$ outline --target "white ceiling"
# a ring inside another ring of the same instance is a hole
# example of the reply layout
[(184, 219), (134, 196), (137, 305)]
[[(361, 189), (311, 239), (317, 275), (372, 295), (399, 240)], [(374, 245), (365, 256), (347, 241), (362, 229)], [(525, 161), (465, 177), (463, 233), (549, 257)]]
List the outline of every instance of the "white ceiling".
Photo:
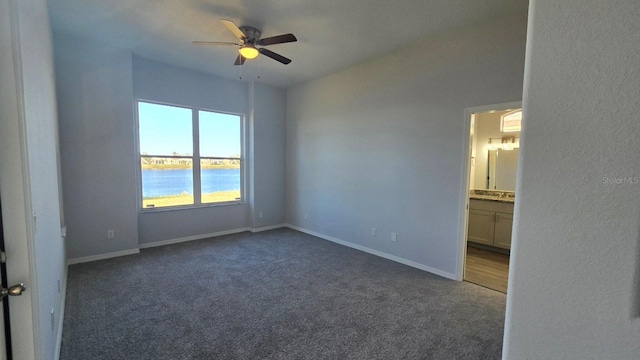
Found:
[[(528, 0), (249, 0), (48, 0), (53, 30), (58, 34), (68, 34), (130, 50), (140, 56), (233, 79), (254, 80), (281, 87), (288, 87), (339, 71), (406, 46), (425, 37), (481, 22), (526, 12)], [(293, 60), (290, 65), (283, 65), (264, 56), (248, 61), (241, 67), (232, 65), (238, 53), (234, 47), (196, 47), (191, 44), (193, 40), (234, 42), (238, 40), (218, 19), (230, 19), (238, 25), (250, 25), (262, 30), (262, 38), (292, 32), (299, 40), (294, 43), (273, 45), (268, 48)]]

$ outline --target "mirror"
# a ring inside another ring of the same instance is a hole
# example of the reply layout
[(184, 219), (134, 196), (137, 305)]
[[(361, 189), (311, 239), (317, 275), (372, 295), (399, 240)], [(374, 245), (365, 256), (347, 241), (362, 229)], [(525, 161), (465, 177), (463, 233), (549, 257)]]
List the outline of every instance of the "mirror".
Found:
[[(516, 174), (520, 143), (520, 132), (503, 132), (505, 124), (502, 117), (520, 109), (508, 109), (475, 113), (471, 118), (470, 142), (470, 189), (485, 190), (515, 191)], [(505, 145), (514, 149), (515, 150), (505, 150)]]
[(502, 150), (500, 149), (488, 151), (488, 179), (487, 189), (494, 190), (498, 190), (515, 191), (516, 176), (517, 170), (517, 165), (519, 153), (519, 149), (517, 148), (511, 150)]

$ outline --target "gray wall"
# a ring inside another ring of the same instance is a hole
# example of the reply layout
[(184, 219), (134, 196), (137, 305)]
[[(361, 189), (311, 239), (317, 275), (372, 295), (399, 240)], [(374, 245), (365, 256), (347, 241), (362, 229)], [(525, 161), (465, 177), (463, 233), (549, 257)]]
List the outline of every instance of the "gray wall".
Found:
[[(253, 228), (261, 228), (285, 223), (285, 161), (286, 91), (256, 83), (254, 87), (253, 151), (254, 169), (254, 188), (253, 192), (254, 206), (254, 219)], [(259, 217), (259, 212), (263, 212), (263, 218)]]
[(636, 0), (601, 1), (585, 0), (564, 2), (532, 1), (523, 105), (524, 119), (516, 208), (505, 330), (504, 359), (540, 358), (545, 359), (637, 359), (640, 353), (640, 162), (640, 122), (638, 116), (640, 93), (640, 46), (640, 3)]
[[(138, 245), (137, 227), (135, 165), (134, 150), (132, 66), (131, 56), (129, 52), (61, 35), (55, 34), (55, 54), (62, 165), (65, 218), (67, 226), (67, 249), (69, 259), (136, 249)], [(114, 229), (114, 239), (107, 239), (108, 229)]]
[[(5, 235), (8, 279), (12, 285), (23, 281), (28, 288), (22, 297), (10, 299), (11, 311), (14, 359), (55, 359), (58, 337), (62, 330), (61, 321), (66, 275), (64, 243), (61, 233), (61, 220), (58, 179), (56, 100), (54, 86), (52, 49), (46, 2), (41, 0), (7, 1), (3, 0), (0, 4), (2, 10), (0, 44), (0, 145), (0, 196), (2, 200), (3, 231)], [(54, 314), (52, 323), (51, 310)]]
[[(136, 99), (156, 101), (171, 104), (177, 104), (234, 113), (247, 114), (249, 109), (248, 92), (248, 85), (241, 82), (223, 79), (190, 70), (175, 67), (157, 62), (134, 57), (134, 95)], [(140, 213), (138, 220), (140, 244), (145, 244), (162, 241), (215, 233), (249, 226), (250, 206), (246, 203), (202, 208), (148, 212)]]
[[(519, 17), (502, 19), (423, 40), (405, 49), (289, 90), (287, 101), (287, 221), (295, 226), (377, 252), (413, 262), (431, 271), (453, 278), (456, 272), (463, 182), (463, 162), (469, 159), (464, 150), (468, 132), (464, 108), (521, 100), (526, 28), (526, 14)], [(391, 232), (397, 232), (397, 242), (390, 242)], [(377, 228), (377, 236), (370, 235), (372, 227)]]
[[(284, 173), (284, 136), (282, 132), (284, 127), (286, 91), (269, 86), (229, 80), (140, 58), (134, 57), (134, 97), (138, 99), (185, 105), (219, 111), (246, 114), (246, 126), (253, 129), (253, 147), (248, 146), (247, 187), (247, 203), (202, 208), (153, 212), (144, 212), (139, 215), (139, 235), (141, 244), (203, 235), (243, 228), (255, 228), (281, 224), (284, 218), (284, 199), (283, 195)], [(259, 211), (263, 211), (263, 219), (258, 216)]]
[[(59, 106), (65, 212), (68, 229), (68, 257), (73, 259), (129, 252), (156, 242), (203, 236), (233, 230), (274, 226), (284, 222), (284, 167), (286, 91), (269, 86), (229, 80), (136, 57), (127, 51), (61, 34), (55, 34), (56, 71)], [(140, 213), (139, 202), (136, 126), (134, 114), (135, 99), (147, 100), (198, 107), (213, 110), (245, 114), (249, 133), (253, 132), (252, 141), (248, 141), (246, 203), (211, 207)], [(109, 228), (115, 231), (115, 239), (106, 239)]]

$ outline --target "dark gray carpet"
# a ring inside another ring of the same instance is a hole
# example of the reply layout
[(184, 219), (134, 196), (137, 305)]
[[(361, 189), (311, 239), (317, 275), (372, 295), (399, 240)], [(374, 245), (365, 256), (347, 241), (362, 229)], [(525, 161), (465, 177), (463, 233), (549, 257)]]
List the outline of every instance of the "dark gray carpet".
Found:
[(288, 229), (280, 229), (256, 234), (244, 233), (144, 250), (136, 255), (70, 266), (61, 353), (61, 360), (132, 359), (500, 359), (506, 295), (468, 283), (452, 281), (406, 266)]

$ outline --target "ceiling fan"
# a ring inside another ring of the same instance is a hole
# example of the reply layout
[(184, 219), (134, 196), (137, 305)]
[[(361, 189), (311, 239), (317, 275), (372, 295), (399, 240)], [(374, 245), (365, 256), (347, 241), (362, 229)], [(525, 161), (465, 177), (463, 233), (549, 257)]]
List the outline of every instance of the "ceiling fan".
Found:
[(234, 46), (239, 48), (239, 54), (233, 65), (243, 65), (247, 59), (253, 59), (262, 54), (283, 64), (289, 64), (291, 60), (281, 55), (262, 47), (258, 48), (257, 46), (265, 46), (298, 41), (292, 33), (265, 38), (260, 38), (262, 32), (253, 26), (238, 26), (230, 20), (223, 19), (219, 20), (240, 40), (240, 43), (224, 42), (193, 41), (194, 45)]

